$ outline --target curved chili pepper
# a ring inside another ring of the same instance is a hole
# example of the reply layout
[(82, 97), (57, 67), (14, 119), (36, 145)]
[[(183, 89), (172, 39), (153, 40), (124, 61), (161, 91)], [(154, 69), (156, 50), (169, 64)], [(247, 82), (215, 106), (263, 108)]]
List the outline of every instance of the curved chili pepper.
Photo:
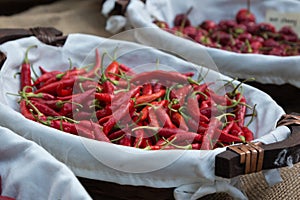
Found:
[(40, 103), (42, 102), (32, 100), (31, 103), (42, 113), (47, 116), (61, 116), (60, 114), (53, 109), (48, 106), (48, 105)]
[(146, 95), (138, 96), (135, 101), (136, 104), (148, 103), (153, 101), (159, 98), (164, 96), (165, 94), (165, 90), (160, 90), (160, 91), (155, 93)]
[(150, 83), (145, 83), (142, 88), (142, 95), (151, 95), (153, 93), (152, 88), (152, 84)]
[(103, 89), (102, 87), (102, 92), (104, 93), (113, 94), (116, 87), (113, 85), (114, 84), (107, 80), (103, 82), (102, 85)]
[(27, 89), (26, 87), (25, 92), (32, 92), (32, 88), (31, 73), (31, 63), (29, 62), (28, 55), (29, 50), (34, 47), (36, 48), (38, 46), (34, 45), (29, 47), (28, 47), (26, 51), (24, 60), (21, 66), (21, 85), (20, 90), (22, 91), (27, 85)]
[(120, 145), (127, 146), (132, 146), (131, 139), (132, 135), (131, 137), (131, 133), (127, 132), (125, 132), (124, 136), (119, 142)]
[(103, 132), (107, 135), (113, 128), (120, 119), (124, 119), (126, 115), (126, 114), (130, 113), (132, 108), (134, 108), (134, 104), (132, 100), (130, 100), (125, 104), (121, 105), (116, 111), (114, 111), (113, 115), (105, 124), (104, 122), (103, 128)]
[(45, 83), (48, 80), (54, 77), (58, 74), (63, 73), (60, 71), (55, 70), (55, 71), (46, 72), (44, 73), (40, 76), (34, 81), (33, 86), (37, 86), (41, 84), (41, 83)]
[(36, 121), (35, 117), (33, 115), (29, 110), (26, 104), (27, 104), (26, 101), (27, 100), (22, 99), (20, 102), (20, 111), (21, 113), (24, 117), (33, 121)]
[(111, 103), (112, 97), (112, 95), (107, 93), (97, 93), (99, 92), (95, 93), (95, 99), (97, 99), (99, 101), (107, 103)]
[(220, 131), (219, 131), (222, 125), (222, 122), (216, 117), (212, 117), (210, 121), (209, 126), (206, 132), (204, 133), (203, 138), (202, 144), (201, 147), (202, 150), (210, 150), (214, 148), (214, 146), (218, 139), (220, 134)]
[(94, 122), (86, 120), (81, 120), (77, 125), (76, 123), (76, 127), (77, 129), (80, 125), (81, 126), (85, 128), (91, 132), (91, 134), (95, 137), (93, 138), (99, 141), (109, 142), (110, 144), (110, 141), (106, 135), (104, 133), (101, 126), (98, 124)]
[(237, 101), (241, 101), (240, 102), (237, 106), (236, 112), (235, 113), (237, 122), (240, 127), (244, 126), (244, 122), (246, 111), (246, 99), (241, 93), (237, 93), (236, 98)]
[(68, 79), (64, 80), (56, 81), (58, 82), (51, 83), (36, 90), (35, 93), (47, 93), (56, 95), (57, 91), (57, 88), (60, 87), (73, 87), (74, 84), (76, 80), (76, 78), (75, 77)]
[(172, 71), (154, 70), (156, 71), (144, 72), (132, 77), (133, 78), (129, 81), (132, 83), (136, 83), (143, 84), (150, 81), (151, 80), (159, 80), (160, 83), (164, 85), (170, 85), (170, 82), (182, 84), (185, 84), (193, 81), (191, 78), (181, 74), (177, 72)]
[(187, 131), (189, 130), (189, 128), (186, 123), (182, 115), (178, 112), (172, 112), (171, 115), (171, 119), (174, 124), (180, 129)]
[(253, 133), (248, 127), (244, 126), (242, 127), (241, 128), (243, 132), (243, 136), (245, 137), (245, 141), (251, 142), (250, 141), (254, 140), (254, 134)]
[(189, 98), (188, 96), (187, 103), (187, 111), (189, 115), (197, 121), (198, 121), (200, 117), (199, 118), (200, 114), (199, 105), (198, 101), (195, 96), (190, 96)]
[(60, 100), (56, 99), (54, 100), (50, 99), (52, 100), (47, 100), (40, 98), (32, 97), (34, 98), (28, 98), (29, 100), (38, 102), (42, 104), (46, 105), (52, 109), (56, 111), (59, 111), (63, 106), (64, 102)]
[(105, 107), (96, 111), (96, 115), (97, 119), (100, 119), (104, 117), (112, 114), (112, 111), (110, 105), (106, 105)]
[(76, 135), (78, 134), (77, 128), (76, 127), (74, 123), (67, 122), (63, 120), (51, 120), (49, 124), (50, 127), (63, 131), (69, 133)]
[(110, 79), (111, 80), (117, 80), (120, 79), (116, 76), (114, 75), (119, 73), (119, 63), (116, 61), (112, 61), (114, 62), (111, 62), (105, 70), (104, 73), (106, 78)]
[(99, 75), (98, 71), (101, 71), (101, 60), (102, 60), (98, 49), (96, 47), (95, 52), (95, 63), (92, 69), (85, 74), (81, 75), (84, 77), (86, 77), (91, 78), (96, 76)]

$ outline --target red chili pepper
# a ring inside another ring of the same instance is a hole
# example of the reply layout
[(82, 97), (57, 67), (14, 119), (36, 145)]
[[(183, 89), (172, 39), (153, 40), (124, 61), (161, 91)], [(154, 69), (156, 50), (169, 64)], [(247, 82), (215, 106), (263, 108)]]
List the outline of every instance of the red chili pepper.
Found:
[(149, 126), (154, 127), (159, 127), (160, 125), (156, 114), (153, 107), (150, 107), (149, 110), (148, 118), (149, 124)]
[(30, 93), (25, 93), (24, 96), (26, 96), (28, 98), (39, 98), (45, 100), (52, 100), (56, 99), (56, 97), (50, 94), (46, 93), (36, 93), (28, 92)]
[(63, 88), (63, 85), (60, 85), (57, 89), (57, 95), (63, 97), (63, 96), (67, 96), (72, 95), (73, 91), (73, 88)]
[(73, 68), (73, 69), (66, 71), (63, 73), (55, 75), (57, 76), (55, 77), (59, 80), (63, 79), (67, 79), (77, 76), (82, 75), (86, 73), (86, 69), (82, 68)]
[(61, 116), (60, 114), (53, 109), (48, 106), (48, 105), (40, 103), (42, 102), (32, 100), (31, 103), (42, 113), (47, 116)]
[(140, 112), (140, 117), (139, 118), (142, 123), (144, 121), (148, 118), (150, 106), (145, 106)]
[(126, 75), (134, 75), (135, 74), (130, 67), (128, 67), (125, 65), (121, 63), (119, 65), (119, 69), (126, 73)]
[(198, 101), (195, 96), (190, 96), (189, 98), (188, 96), (187, 105), (187, 111), (190, 116), (197, 121), (199, 120), (200, 116), (199, 104)]
[(51, 120), (49, 126), (56, 129), (69, 133), (76, 135), (78, 134), (76, 127), (74, 123), (67, 122), (62, 120)]
[(27, 85), (27, 89), (26, 87), (25, 92), (32, 92), (32, 88), (31, 73), (31, 64), (28, 59), (28, 53), (30, 49), (34, 47), (36, 48), (37, 46), (36, 45), (28, 47), (26, 51), (24, 60), (21, 66), (21, 85), (20, 90), (22, 91)]
[(171, 136), (173, 137), (175, 136), (177, 141), (189, 141), (191, 144), (194, 141), (198, 142), (202, 142), (202, 140), (203, 136), (194, 132), (185, 131), (180, 129), (163, 128), (159, 128), (158, 131), (158, 135), (165, 138), (170, 138)]
[(35, 93), (47, 93), (56, 95), (57, 93), (57, 88), (62, 87), (62, 88), (67, 87), (73, 87), (74, 83), (76, 80), (76, 79), (74, 76), (73, 78), (64, 80), (61, 80), (47, 85), (42, 87), (35, 91)]
[(87, 129), (94, 135), (94, 139), (98, 140), (99, 141), (109, 142), (110, 144), (110, 141), (107, 136), (106, 136), (102, 130), (102, 127), (98, 124), (94, 122), (86, 120), (83, 120), (78, 123), (80, 124), (76, 124), (76, 128), (78, 128), (78, 126), (81, 126)]
[(241, 128), (244, 134), (245, 140), (246, 141), (250, 142), (250, 141), (254, 140), (254, 134), (253, 133), (248, 127), (244, 126), (242, 127)]
[(44, 68), (41, 66), (39, 66), (39, 67), (41, 74), (44, 74), (49, 72)]
[(120, 129), (122, 130), (118, 130), (114, 132), (109, 134), (108, 137), (111, 141), (114, 140), (115, 140), (122, 137), (125, 133), (124, 130)]
[(165, 86), (164, 86), (160, 83), (158, 82), (154, 84), (153, 87), (153, 91), (151, 92), (156, 93), (163, 89), (165, 90), (166, 89)]
[(231, 135), (238, 136), (243, 135), (243, 131), (240, 126), (239, 126), (237, 122), (233, 121), (232, 126), (229, 132)]
[(154, 108), (154, 111), (156, 115), (158, 120), (162, 126), (162, 127), (169, 128), (175, 128), (173, 129), (177, 128), (172, 122), (169, 115), (168, 115), (166, 111), (162, 106), (159, 106)]
[(185, 100), (188, 95), (191, 91), (192, 87), (191, 89), (191, 85), (185, 85), (175, 90), (172, 90), (172, 91), (174, 94), (176, 99), (178, 99), (180, 105), (183, 105), (185, 102)]
[(98, 120), (98, 123), (101, 125), (105, 125), (103, 124), (107, 122), (111, 119), (109, 118), (113, 118), (113, 115), (108, 115), (104, 117), (103, 117)]
[(197, 122), (192, 118), (188, 118), (186, 121), (186, 122), (188, 126), (190, 131), (194, 132), (198, 132), (197, 131), (199, 127), (199, 123)]
[(60, 115), (63, 116), (72, 117), (73, 111), (73, 104), (71, 103), (66, 102), (68, 103), (64, 103), (62, 107), (59, 112)]
[(111, 131), (118, 121), (126, 116), (126, 114), (130, 113), (130, 111), (134, 106), (134, 104), (132, 100), (129, 100), (126, 104), (122, 104), (116, 111), (114, 111), (113, 115), (103, 126), (103, 130), (106, 135)]
[(31, 121), (36, 121), (35, 117), (33, 115), (29, 110), (27, 106), (26, 100), (22, 99), (20, 102), (20, 111), (22, 115), (28, 119), (33, 120)]
[(92, 139), (95, 139), (95, 136), (92, 131), (87, 128), (82, 126), (76, 125), (76, 128), (79, 136)]
[(151, 95), (153, 93), (152, 88), (152, 84), (150, 83), (145, 83), (142, 88), (142, 95)]
[(47, 100), (40, 98), (28, 98), (29, 100), (38, 102), (42, 104), (46, 105), (56, 111), (59, 111), (63, 106), (64, 102), (60, 100), (56, 99), (54, 100), (50, 99), (52, 100)]
[(120, 78), (114, 74), (118, 74), (119, 72), (119, 63), (116, 61), (112, 61), (114, 62), (111, 62), (105, 70), (104, 73), (106, 78), (110, 79), (111, 80), (117, 80)]
[(99, 101), (107, 103), (111, 103), (112, 97), (112, 95), (107, 93), (97, 93), (99, 92), (95, 93), (95, 99), (97, 99)]
[(160, 90), (159, 92), (147, 95), (144, 95), (137, 97), (135, 102), (138, 106), (138, 104), (147, 103), (151, 102), (159, 98), (164, 96), (165, 94), (165, 90)]
[(91, 120), (93, 117), (93, 113), (91, 112), (80, 111), (80, 112), (73, 113), (73, 119), (78, 120), (76, 121), (83, 120)]
[(145, 135), (146, 135), (143, 129), (140, 129), (135, 131), (134, 130), (133, 134), (135, 138), (134, 140), (133, 147), (140, 148), (144, 148), (145, 146)]
[(55, 70), (55, 71), (46, 72), (44, 73), (35, 80), (33, 84), (34, 86), (38, 86), (42, 83), (44, 83), (48, 81), (50, 79), (54, 77), (58, 74), (63, 73), (60, 71)]
[(184, 75), (188, 77), (193, 77), (194, 76), (194, 72), (187, 72), (185, 73), (181, 73)]
[(110, 105), (106, 105), (105, 107), (101, 109), (96, 111), (96, 115), (97, 119), (100, 119), (104, 117), (112, 114), (112, 111)]
[(132, 135), (131, 137), (131, 133), (127, 132), (126, 131), (124, 137), (120, 140), (119, 144), (125, 146), (132, 146), (131, 139)]
[(103, 82), (102, 85), (103, 86), (102, 91), (104, 93), (113, 94), (116, 87), (113, 85), (114, 84), (109, 81), (107, 80)]
[(212, 117), (210, 121), (209, 126), (206, 132), (204, 133), (203, 140), (201, 148), (203, 150), (210, 150), (214, 148), (214, 146), (218, 139), (220, 134), (220, 127), (222, 126), (222, 122), (217, 118), (216, 117)]
[(174, 124), (180, 129), (187, 131), (189, 130), (189, 128), (186, 123), (182, 115), (178, 112), (172, 112), (171, 115), (171, 119)]
[(101, 67), (101, 57), (98, 49), (96, 47), (95, 52), (95, 63), (93, 67), (90, 71), (85, 74), (81, 75), (84, 77), (87, 77), (92, 78), (90, 77), (95, 77), (97, 73), (99, 75), (98, 71), (100, 71)]
[(242, 139), (239, 137), (226, 133), (222, 131), (221, 130), (221, 134), (219, 136), (219, 140), (222, 142), (227, 143), (231, 144), (229, 143), (242, 142)]
[(177, 72), (171, 71), (156, 70), (154, 71), (140, 73), (132, 78), (130, 81), (132, 83), (136, 83), (143, 84), (150, 81), (151, 80), (159, 80), (160, 83), (166, 86), (171, 84), (169, 83), (172, 82), (173, 82), (181, 84), (185, 84), (189, 82), (190, 78)]
[(237, 107), (237, 109), (235, 113), (237, 122), (240, 127), (244, 126), (244, 122), (246, 111), (246, 99), (241, 93), (237, 93), (236, 98), (236, 100), (240, 102)]

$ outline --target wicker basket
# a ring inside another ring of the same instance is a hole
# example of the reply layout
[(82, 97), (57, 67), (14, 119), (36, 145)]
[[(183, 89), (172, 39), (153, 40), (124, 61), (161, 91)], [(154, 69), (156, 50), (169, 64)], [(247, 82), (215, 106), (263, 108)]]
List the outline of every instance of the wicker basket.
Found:
[[(267, 145), (261, 144), (255, 144), (255, 150), (250, 150), (249, 156), (247, 152), (237, 152), (233, 149), (229, 149), (222, 153), (216, 156), (216, 161), (215, 174), (220, 177), (229, 178), (235, 177), (240, 175), (249, 177), (254, 174), (259, 174), (261, 170), (268, 169), (282, 168), (286, 167), (288, 163), (283, 163), (280, 165), (276, 165), (275, 161), (280, 151), (287, 150), (286, 156), (297, 157), (300, 147), (300, 117), (294, 113), (295, 114), (284, 115), (277, 125), (284, 125), (289, 127), (292, 133), (290, 137), (284, 141)], [(142, 186), (121, 185), (114, 183), (96, 180), (78, 176), (79, 180), (89, 193), (93, 199), (155, 199), (159, 197), (159, 199), (174, 199), (174, 188), (154, 188)], [(18, 29), (3, 30), (0, 34), (1, 43), (10, 40), (34, 35), (45, 43), (48, 44), (58, 46), (62, 46), (67, 36), (62, 36), (61, 32), (52, 28), (47, 28), (39, 27), (28, 30)], [(205, 199), (232, 199), (226, 194), (220, 193), (207, 196)], [(254, 153), (264, 154), (260, 163), (256, 159), (253, 165), (253, 155)], [(245, 153), (249, 158), (249, 162), (241, 162), (241, 157), (243, 157)], [(5, 55), (1, 53), (1, 63), (4, 63), (5, 59)], [(247, 170), (250, 166), (255, 167), (255, 171)], [(299, 163), (299, 159), (293, 159), (293, 164)], [(245, 147), (249, 148), (249, 145), (242, 145)], [(6, 37), (8, 32), (9, 37)]]

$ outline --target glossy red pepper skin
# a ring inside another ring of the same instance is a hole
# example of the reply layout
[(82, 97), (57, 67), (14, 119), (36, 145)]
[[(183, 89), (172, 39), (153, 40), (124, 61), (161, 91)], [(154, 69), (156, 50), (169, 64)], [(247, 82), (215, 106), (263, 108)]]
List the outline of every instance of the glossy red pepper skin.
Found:
[(150, 83), (145, 83), (142, 88), (142, 95), (151, 95), (153, 92), (152, 88), (152, 84)]
[(25, 92), (32, 92), (33, 90), (32, 88), (33, 84), (31, 78), (31, 63), (29, 62), (28, 55), (29, 50), (34, 47), (38, 47), (36, 46), (31, 46), (29, 47), (28, 47), (25, 53), (25, 57), (22, 64), (21, 65), (21, 82), (20, 89), (22, 92), (24, 88), (27, 87), (25, 90)]
[(189, 128), (186, 123), (182, 115), (178, 112), (173, 112), (171, 115), (171, 119), (174, 124), (180, 129), (187, 131), (189, 130)]
[(212, 117), (214, 118), (211, 118), (207, 131), (205, 132), (203, 136), (203, 140), (201, 148), (203, 150), (210, 150), (214, 148), (214, 146), (218, 139), (220, 134), (220, 130), (222, 126), (222, 122), (218, 119), (216, 117)]
[(112, 99), (112, 95), (107, 93), (97, 93), (99, 92), (95, 93), (95, 99), (96, 99), (101, 102), (109, 103), (110, 104)]
[(237, 122), (240, 127), (243, 127), (244, 125), (244, 121), (246, 113), (246, 108), (245, 104), (247, 103), (246, 100), (246, 98), (240, 93), (239, 92), (236, 96), (236, 99), (237, 101), (240, 100), (240, 105), (239, 103), (237, 107), (236, 114), (235, 112)]
[(118, 74), (119, 72), (119, 63), (116, 61), (114, 61), (110, 63), (107, 67), (104, 72), (106, 78), (110, 79), (111, 80), (117, 80), (120, 78), (114, 74)]
[(199, 105), (198, 101), (195, 96), (190, 96), (189, 98), (188, 96), (187, 103), (187, 111), (191, 118), (192, 117), (194, 120), (199, 121), (200, 119), (200, 114)]
[(78, 134), (78, 132), (74, 123), (67, 122), (62, 120), (51, 120), (49, 126), (56, 129), (69, 133), (76, 135)]
[(35, 86), (39, 86), (39, 85), (44, 83), (48, 80), (52, 78), (61, 73), (63, 72), (56, 70), (54, 71), (46, 72), (44, 73), (35, 80), (33, 84)]
[(122, 104), (118, 109), (113, 112), (113, 117), (111, 117), (105, 124), (104, 122), (103, 128), (103, 132), (107, 135), (108, 135), (110, 131), (111, 131), (118, 121), (125, 118), (127, 114), (131, 115), (130, 114), (131, 111), (134, 106), (134, 104), (132, 100), (129, 100), (126, 104)]
[(161, 125), (162, 127), (175, 129), (176, 128), (177, 128), (173, 123), (170, 117), (167, 113), (165, 109), (161, 106), (158, 106), (154, 108), (154, 111), (157, 117), (158, 121)]
[(136, 99), (135, 103), (138, 104), (147, 103), (157, 100), (159, 98), (164, 96), (165, 94), (165, 90), (161, 90), (158, 92), (146, 95), (138, 96)]
[(76, 123), (76, 128), (81, 127), (85, 128), (85, 129), (89, 130), (89, 131), (94, 138), (95, 139), (99, 141), (109, 142), (110, 144), (110, 141), (106, 135), (104, 133), (101, 126), (98, 124), (94, 122), (86, 120), (81, 120), (77, 125)]
[(36, 90), (35, 93), (47, 93), (55, 95), (57, 95), (57, 88), (72, 87), (73, 87), (74, 83), (75, 83), (76, 79), (74, 76), (73, 78), (64, 80), (62, 80), (55, 82), (52, 83), (42, 87)]
[(241, 128), (244, 134), (245, 140), (245, 141), (250, 142), (253, 140), (254, 140), (254, 134), (253, 133), (248, 127), (244, 126)]
[(23, 116), (28, 119), (34, 121), (36, 121), (35, 117), (33, 115), (30, 111), (28, 107), (27, 106), (26, 100), (22, 99), (20, 102), (20, 111)]
[(34, 101), (34, 100), (30, 102), (42, 113), (47, 116), (61, 116), (60, 114), (50, 107), (49, 106), (38, 101)]
[(95, 63), (92, 69), (86, 73), (81, 75), (84, 77), (93, 78), (97, 76), (95, 75), (99, 75), (100, 77), (101, 67), (102, 67), (101, 64), (101, 60), (102, 60), (98, 49), (96, 47), (95, 52)]
[(100, 109), (96, 111), (96, 116), (99, 120), (100, 119), (104, 117), (112, 114), (112, 111), (110, 105), (106, 105), (103, 109)]

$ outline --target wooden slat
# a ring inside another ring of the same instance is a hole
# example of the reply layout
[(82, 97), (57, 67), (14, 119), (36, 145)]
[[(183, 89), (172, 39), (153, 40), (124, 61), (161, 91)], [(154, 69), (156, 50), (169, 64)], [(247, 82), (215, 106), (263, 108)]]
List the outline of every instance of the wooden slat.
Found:
[[(300, 153), (300, 126), (290, 126), (292, 134), (285, 140), (281, 142), (264, 145), (260, 146), (264, 151), (264, 155), (262, 168), (263, 170), (268, 169), (273, 169), (288, 166), (288, 158), (293, 158), (292, 163), (294, 164), (300, 161), (298, 157)], [(215, 167), (215, 175), (226, 178), (232, 178), (236, 176), (245, 174), (245, 164), (241, 164), (240, 159), (240, 155), (237, 153), (230, 150), (221, 153), (216, 156)]]

